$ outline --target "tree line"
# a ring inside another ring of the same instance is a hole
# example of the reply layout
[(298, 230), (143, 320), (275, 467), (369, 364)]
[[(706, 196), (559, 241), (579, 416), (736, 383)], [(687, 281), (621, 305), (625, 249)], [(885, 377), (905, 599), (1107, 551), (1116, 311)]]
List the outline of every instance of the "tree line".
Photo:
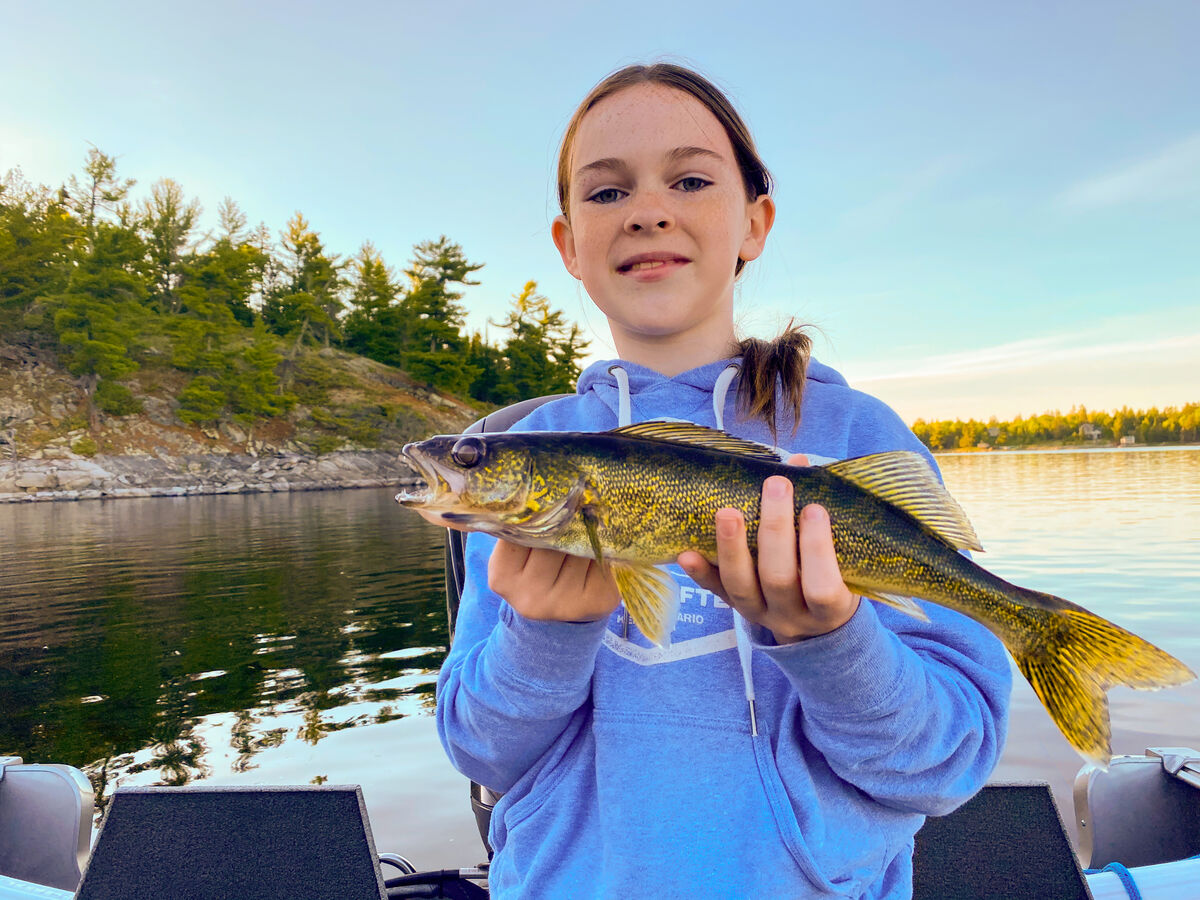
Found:
[(115, 158), (91, 147), (80, 175), (73, 175), (57, 189), (29, 183), (17, 168), (0, 178), (0, 336), (51, 342), (84, 391), (94, 429), (98, 410), (117, 415), (140, 410), (140, 401), (124, 382), (141, 367), (166, 364), (190, 376), (178, 398), (182, 420), (205, 424), (231, 418), (247, 423), (284, 413), (297, 401), (290, 388), (302, 364), (303, 347), (336, 347), (400, 368), (429, 387), (499, 405), (527, 396), (573, 390), (585, 344), (579, 329), (528, 281), (514, 296), (507, 318), (495, 325), (504, 338), (496, 345), (477, 333), (466, 335), (462, 286), (480, 284), (470, 277), (484, 265), (467, 260), (462, 247), (444, 236), (416, 244), (409, 265), (398, 273), (368, 240), (348, 259), (331, 252), (301, 212), (296, 212), (276, 238), (264, 223), (251, 230), (238, 204), (227, 196), (219, 206), (216, 231), (199, 234), (200, 204), (169, 178), (158, 179), (142, 199), (133, 198), (134, 180), (118, 176)]
[(974, 419), (933, 421), (917, 420), (912, 427), (917, 437), (932, 451), (992, 447), (1020, 447), (1049, 443), (1085, 445), (1096, 442), (1117, 443), (1123, 438), (1131, 438), (1137, 443), (1200, 442), (1200, 403), (1191, 403), (1184, 406), (1133, 410), (1127, 407), (1111, 412), (1089, 410), (1082, 406), (1074, 407), (1066, 414), (1056, 411), (1001, 422), (994, 418), (985, 423)]

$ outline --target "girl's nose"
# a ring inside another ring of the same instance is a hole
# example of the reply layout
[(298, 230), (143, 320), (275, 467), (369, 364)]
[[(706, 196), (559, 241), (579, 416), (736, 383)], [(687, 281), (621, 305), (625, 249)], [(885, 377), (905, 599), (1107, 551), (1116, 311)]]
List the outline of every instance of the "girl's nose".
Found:
[(636, 195), (634, 202), (629, 205), (627, 218), (625, 222), (625, 230), (631, 234), (647, 230), (668, 230), (675, 225), (674, 216), (657, 193), (649, 192), (644, 194)]

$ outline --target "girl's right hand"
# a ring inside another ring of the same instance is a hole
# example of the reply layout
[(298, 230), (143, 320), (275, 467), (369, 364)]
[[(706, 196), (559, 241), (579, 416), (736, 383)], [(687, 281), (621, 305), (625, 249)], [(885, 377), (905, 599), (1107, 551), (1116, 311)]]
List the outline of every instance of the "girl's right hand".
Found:
[(490, 559), (488, 569), (488, 586), (521, 615), (531, 620), (578, 622), (606, 619), (621, 601), (615, 582), (604, 574), (595, 560), (568, 555), (554, 550), (529, 548), (499, 539)]

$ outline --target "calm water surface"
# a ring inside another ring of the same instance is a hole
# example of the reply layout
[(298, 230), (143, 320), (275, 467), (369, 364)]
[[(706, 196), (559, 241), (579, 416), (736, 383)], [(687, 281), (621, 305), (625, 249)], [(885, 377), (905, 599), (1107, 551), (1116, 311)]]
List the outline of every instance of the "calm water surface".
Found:
[[(70, 762), (89, 773), (101, 798), (122, 783), (362, 783), (379, 849), (404, 853), (422, 867), (466, 866), (482, 859), (463, 780), (445, 763), (433, 727), (434, 684), (447, 639), (440, 532), (392, 503), (390, 490), (0, 506), (0, 753), (23, 755), (28, 762)], [(968, 512), (988, 552), (979, 561), (1010, 580), (1072, 599), (1158, 643), (1200, 672), (1200, 448), (1082, 452), (978, 454), (939, 457), (947, 484)], [(1009, 744), (994, 781), (1049, 780), (1066, 818), (1071, 818), (1070, 783), (1082, 763), (1056, 731), (1023, 679), (1016, 677)], [(1200, 686), (1157, 692), (1111, 691), (1114, 752), (1135, 754), (1155, 745), (1200, 745)]]

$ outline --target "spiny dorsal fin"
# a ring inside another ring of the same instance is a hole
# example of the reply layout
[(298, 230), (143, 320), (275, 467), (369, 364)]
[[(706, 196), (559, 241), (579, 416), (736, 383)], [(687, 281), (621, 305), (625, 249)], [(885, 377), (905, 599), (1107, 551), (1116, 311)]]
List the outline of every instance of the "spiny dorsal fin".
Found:
[(983, 549), (964, 511), (937, 479), (936, 475), (922, 456), (912, 451), (891, 451), (830, 463), (825, 469), (906, 511), (927, 528), (955, 548)]
[(724, 431), (684, 422), (653, 420), (612, 429), (608, 434), (668, 442), (688, 444), (706, 448), (774, 462), (783, 461), (779, 451), (769, 446), (730, 435)]

